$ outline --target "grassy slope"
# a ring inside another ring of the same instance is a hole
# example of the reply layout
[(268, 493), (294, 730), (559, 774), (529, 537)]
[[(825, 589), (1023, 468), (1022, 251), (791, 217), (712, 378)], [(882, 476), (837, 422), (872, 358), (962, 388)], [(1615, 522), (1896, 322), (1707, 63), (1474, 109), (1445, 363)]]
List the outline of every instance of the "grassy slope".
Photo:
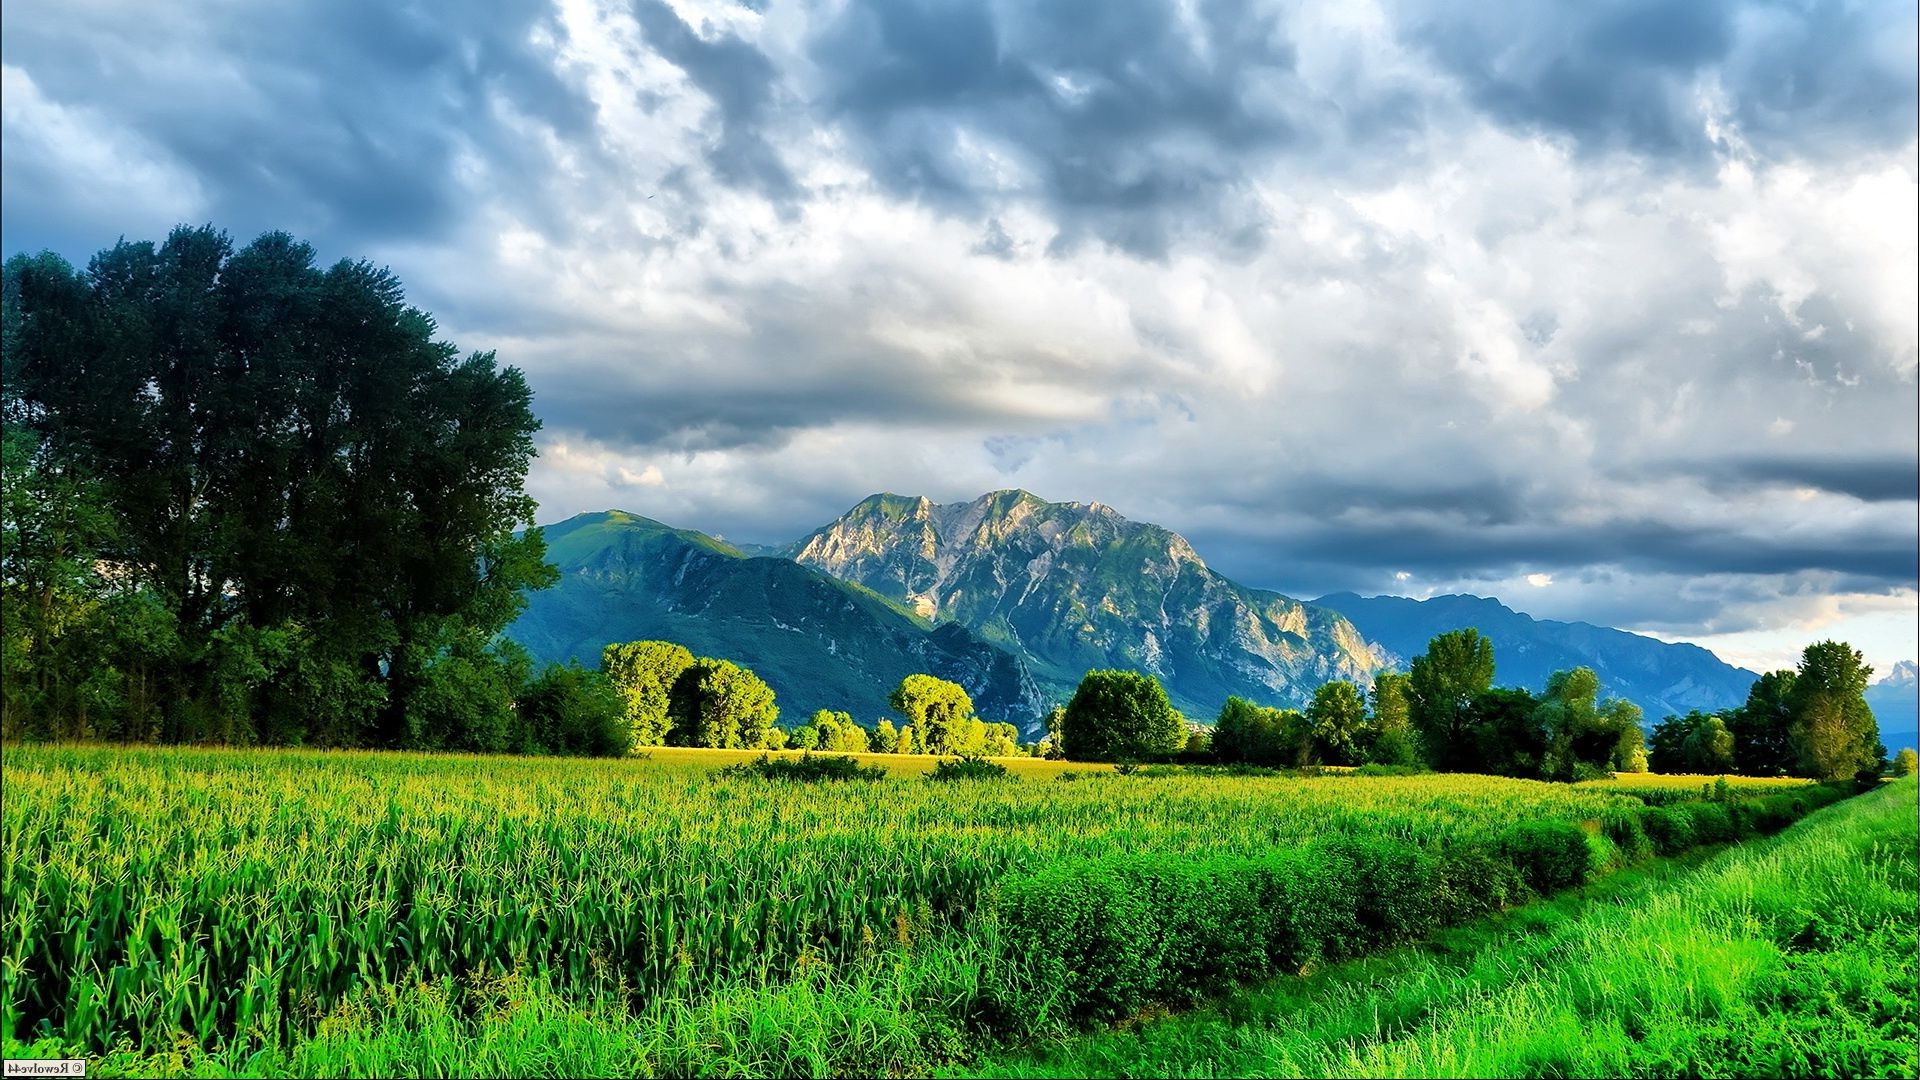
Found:
[(974, 1076), (1915, 1076), (1916, 1072), (1916, 787), (1911, 777), (1813, 815), (1777, 837), (1733, 848), (1676, 878), (1676, 862), (1630, 871), (1593, 888), (1439, 936), (1433, 944), (1331, 968), (1307, 979), (1278, 981), (1190, 1015), (1078, 1039), (1033, 1057), (1007, 1059)]

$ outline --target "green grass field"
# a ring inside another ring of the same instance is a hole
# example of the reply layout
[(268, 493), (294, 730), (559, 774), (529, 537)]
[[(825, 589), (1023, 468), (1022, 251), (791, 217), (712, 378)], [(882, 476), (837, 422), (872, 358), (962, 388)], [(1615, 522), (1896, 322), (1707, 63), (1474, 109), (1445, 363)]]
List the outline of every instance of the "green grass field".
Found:
[(1470, 1077), (1531, 1076), (1910, 1077), (1920, 1074), (1916, 914), (1916, 786), (1911, 777), (1805, 820), (1778, 836), (1714, 854), (1625, 871), (1595, 886), (1436, 936), (1434, 941), (1249, 990), (1193, 1014), (1080, 1038), (1040, 1053), (1014, 1055), (955, 1075), (1090, 1077)]
[[(95, 1075), (919, 1075), (1013, 1045), (1040, 1045), (1092, 1024), (1194, 1002), (1242, 983), (1363, 955), (1486, 910), (1604, 874), (1673, 841), (1675, 812), (1611, 790), (1469, 776), (1284, 778), (1183, 772), (1124, 776), (1094, 767), (1012, 759), (1009, 780), (936, 783), (921, 776), (931, 759), (882, 756), (889, 778), (820, 785), (721, 777), (714, 770), (755, 754), (674, 750), (622, 761), (279, 751), (11, 747), (4, 749), (4, 1024), (8, 1055), (90, 1056)], [(1701, 813), (1700, 838), (1773, 829), (1833, 796), (1809, 785), (1738, 785), (1763, 799)], [(1131, 971), (1125, 994), (1089, 986), (1076, 972)]]

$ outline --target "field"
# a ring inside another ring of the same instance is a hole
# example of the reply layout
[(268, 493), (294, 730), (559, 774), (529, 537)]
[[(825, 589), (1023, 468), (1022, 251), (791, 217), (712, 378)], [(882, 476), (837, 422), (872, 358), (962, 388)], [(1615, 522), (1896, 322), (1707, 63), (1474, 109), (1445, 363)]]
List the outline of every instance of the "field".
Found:
[(1196, 773), (1133, 775), (1021, 760), (1011, 780), (936, 783), (915, 775), (930, 759), (892, 758), (887, 780), (812, 785), (713, 776), (716, 767), (749, 755), (675, 750), (623, 761), (386, 754), (50, 747), (4, 750), (5, 1032), (8, 1048), (94, 1056), (95, 1073), (541, 1075), (920, 1073), (977, 1059), (984, 1048), (1030, 1042), (1385, 947), (1606, 872), (1663, 849), (1773, 829), (1835, 796), (1830, 788), (1738, 785), (1762, 797), (1692, 813), (1607, 790), (1469, 776), (1287, 778)]
[(1256, 988), (1175, 1020), (1083, 1037), (1045, 1053), (1016, 1055), (964, 1074), (986, 1076), (1392, 1077), (1589, 1076), (1914, 1076), (1920, 1073), (1920, 1001), (1917, 997), (1916, 783), (1910, 778), (1804, 821), (1780, 835), (1701, 859), (1630, 870), (1585, 891), (1437, 936), (1432, 942)]

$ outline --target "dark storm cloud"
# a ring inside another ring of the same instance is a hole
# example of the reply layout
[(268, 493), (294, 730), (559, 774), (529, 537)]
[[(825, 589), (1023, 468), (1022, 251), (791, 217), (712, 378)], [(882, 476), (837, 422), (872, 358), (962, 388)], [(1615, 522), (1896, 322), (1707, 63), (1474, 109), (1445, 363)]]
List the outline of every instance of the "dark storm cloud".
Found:
[[(103, 10), (90, 19), (68, 17), (57, 8), (7, 7), (7, 55), (53, 101), (98, 104), (121, 126), (157, 148), (199, 182), (205, 216), (244, 239), (271, 228), (290, 228), (334, 254), (361, 254), (373, 243), (444, 241), (463, 222), (469, 197), (456, 176), (456, 158), (470, 142), (500, 177), (529, 182), (540, 167), (496, 120), (490, 103), (497, 97), (566, 138), (580, 138), (592, 125), (592, 109), (557, 78), (549, 58), (529, 44), (529, 29), (547, 16), (542, 4), (516, 1), (461, 5), (435, 13), (374, 0), (270, 10), (243, 6), (196, 24), (191, 13), (134, 9), (120, 19)], [(4, 229), (9, 250), (53, 245), (80, 259), (114, 237), (75, 238), (8, 197)], [(85, 194), (89, 177), (68, 177), (66, 188)], [(36, 203), (57, 202), (57, 189), (38, 191)]]
[(1161, 257), (1178, 236), (1218, 239), (1260, 224), (1218, 204), (1239, 201), (1250, 167), (1301, 138), (1293, 112), (1302, 105), (1294, 52), (1276, 12), (1236, 0), (1195, 5), (1193, 26), (1184, 25), (1172, 5), (1126, 2), (1008, 8), (933, 0), (855, 0), (814, 41), (814, 58), (829, 80), (828, 106), (856, 132), (877, 179), (903, 194), (935, 200), (962, 213), (979, 212), (1003, 182), (985, 175), (981, 153), (1006, 155), (1013, 170), (1034, 173), (1034, 191), (1056, 215), (1061, 251), (1091, 234), (1133, 253)]
[(1866, 502), (1913, 502), (1920, 499), (1920, 465), (1912, 456), (1837, 458), (1818, 456), (1795, 457), (1779, 456), (1738, 456), (1715, 462), (1682, 465), (1679, 470), (1733, 490), (1772, 487), (1808, 488), (1846, 496)]
[(1701, 116), (1701, 93), (1712, 88), (1725, 94), (1741, 134), (1757, 151), (1770, 156), (1846, 154), (1863, 147), (1894, 148), (1911, 139), (1915, 125), (1914, 6), (1897, 0), (1862, 3), (1716, 0), (1545, 3), (1535, 0), (1470, 5), (1417, 2), (1404, 5), (1403, 40), (1430, 53), (1479, 107), (1509, 124), (1571, 138), (1588, 152), (1621, 149), (1704, 162), (1710, 143)]

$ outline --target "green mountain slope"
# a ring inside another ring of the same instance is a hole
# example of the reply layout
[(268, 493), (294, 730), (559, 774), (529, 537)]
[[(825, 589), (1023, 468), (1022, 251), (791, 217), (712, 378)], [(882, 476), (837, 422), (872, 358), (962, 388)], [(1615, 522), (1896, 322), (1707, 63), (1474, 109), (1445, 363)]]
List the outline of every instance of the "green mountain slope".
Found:
[(577, 659), (593, 667), (606, 643), (642, 639), (676, 640), (698, 654), (732, 659), (754, 669), (776, 692), (784, 725), (800, 724), (817, 708), (847, 710), (866, 725), (889, 712), (885, 698), (902, 677), (924, 671), (965, 685), (983, 718), (1014, 723), (1031, 736), (1041, 732), (1042, 697), (1019, 659), (959, 626), (935, 627), (889, 599), (782, 558), (751, 557), (712, 537), (620, 511), (581, 515), (545, 529), (549, 558), (562, 572), (557, 586), (530, 594), (528, 608), (507, 632), (541, 660)]
[(1000, 491), (966, 503), (944, 504), (892, 494), (874, 495), (786, 551), (796, 561), (874, 590), (937, 622), (962, 624), (996, 644), (1020, 651), (1046, 690), (1063, 697), (1089, 668), (1118, 667), (1150, 671), (1162, 680), (1177, 706), (1192, 719), (1209, 720), (1231, 693), (1268, 703), (1300, 704), (1329, 679), (1346, 678), (1369, 684), (1377, 662), (1363, 637), (1340, 615), (1270, 592), (1242, 587), (1210, 570), (1183, 537), (1157, 526), (1132, 522), (1101, 504), (1049, 503), (1025, 491)]

